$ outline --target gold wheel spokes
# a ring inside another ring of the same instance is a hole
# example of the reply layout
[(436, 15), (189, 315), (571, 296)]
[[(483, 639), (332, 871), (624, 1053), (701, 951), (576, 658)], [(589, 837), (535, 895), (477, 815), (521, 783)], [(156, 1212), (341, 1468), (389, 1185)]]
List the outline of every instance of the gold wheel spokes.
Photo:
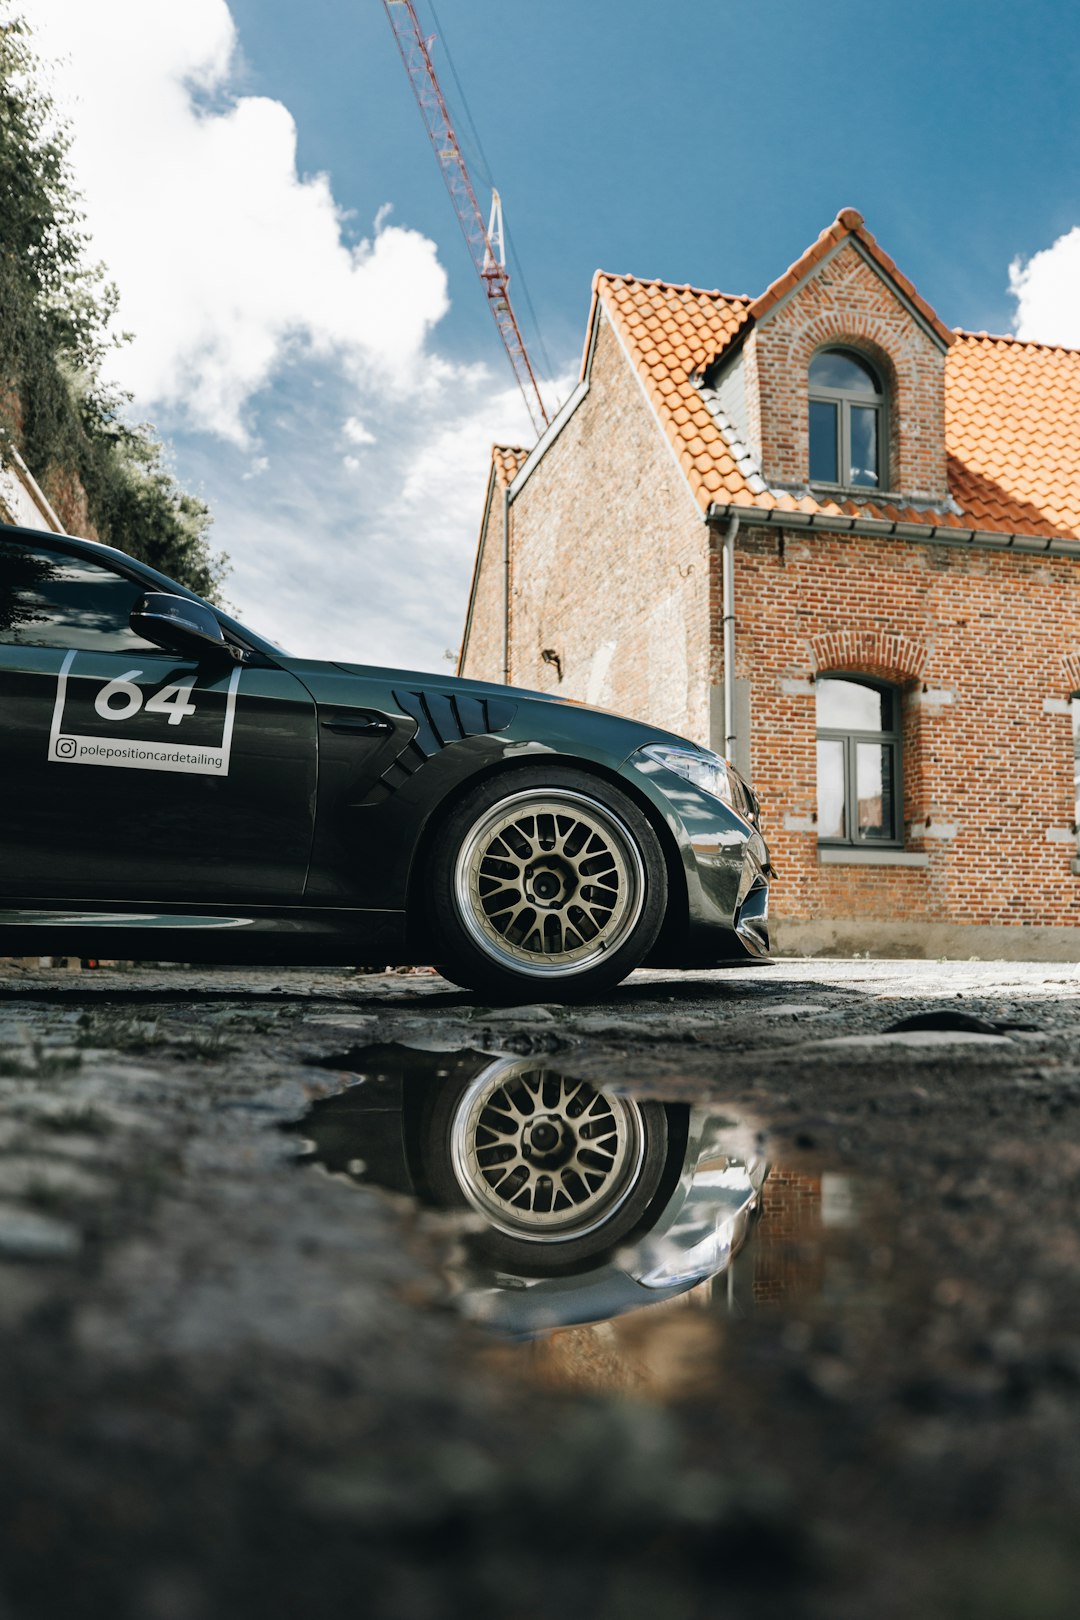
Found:
[(637, 1103), (526, 1059), (500, 1059), (475, 1080), (464, 1095), (451, 1122), (450, 1151), (454, 1175), (470, 1203), (499, 1231), (540, 1242), (564, 1241), (597, 1230), (619, 1209), (638, 1178), (644, 1154), (644, 1128)]
[(644, 902), (645, 880), (642, 859), (633, 835), (614, 811), (593, 797), (567, 789), (526, 792), (504, 800), (481, 817), (463, 842), (455, 868), (455, 898), (460, 917), (475, 942), (495, 961), (549, 975), (574, 972), (622, 943), (635, 926)]

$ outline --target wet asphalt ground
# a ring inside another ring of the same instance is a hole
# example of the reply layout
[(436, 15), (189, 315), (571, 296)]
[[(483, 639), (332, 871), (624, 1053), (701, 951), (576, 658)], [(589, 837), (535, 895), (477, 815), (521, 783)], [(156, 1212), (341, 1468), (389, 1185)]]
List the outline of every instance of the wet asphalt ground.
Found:
[[(1072, 1620), (1080, 1589), (1080, 968), (1071, 964), (792, 961), (691, 975), (641, 973), (597, 1006), (487, 1008), (433, 976), (174, 969), (0, 974), (0, 1620), (242, 1620), (246, 1617), (597, 1617), (772, 1616)], [(809, 1215), (782, 1229), (766, 1212), (737, 1263), (739, 1310), (720, 1282), (679, 1303), (515, 1348), (461, 1318), (448, 1303), (461, 1222), (359, 1180), (302, 1166), (298, 1121), (364, 1071), (367, 1049), (398, 1045), (531, 1056), (600, 1085), (722, 1109), (754, 1126), (784, 1186), (819, 1189)]]

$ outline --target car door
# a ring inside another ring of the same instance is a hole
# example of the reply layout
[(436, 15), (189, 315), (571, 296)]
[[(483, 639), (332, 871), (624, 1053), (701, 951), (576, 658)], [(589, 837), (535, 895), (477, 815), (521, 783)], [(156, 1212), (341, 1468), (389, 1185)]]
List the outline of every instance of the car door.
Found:
[(203, 661), (171, 654), (136, 635), (129, 625), (130, 611), (146, 586), (85, 546), (10, 536), (0, 539), (0, 896), (44, 899), (283, 902), (303, 895), (314, 820), (317, 756), (314, 702), (300, 681), (259, 652), (242, 665), (216, 656)]

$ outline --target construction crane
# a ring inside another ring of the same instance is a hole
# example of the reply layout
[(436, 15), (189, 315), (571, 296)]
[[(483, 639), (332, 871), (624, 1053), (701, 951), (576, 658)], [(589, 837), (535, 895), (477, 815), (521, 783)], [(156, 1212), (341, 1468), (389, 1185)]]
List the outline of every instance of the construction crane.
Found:
[(414, 92), (429, 137), (474, 264), (484, 286), (490, 308), (537, 434), (541, 434), (550, 421), (509, 296), (509, 275), (506, 269), (501, 202), (498, 191), (493, 189), (489, 219), (486, 225), (443, 96), (431, 55), (432, 38), (424, 39), (412, 0), (382, 0)]

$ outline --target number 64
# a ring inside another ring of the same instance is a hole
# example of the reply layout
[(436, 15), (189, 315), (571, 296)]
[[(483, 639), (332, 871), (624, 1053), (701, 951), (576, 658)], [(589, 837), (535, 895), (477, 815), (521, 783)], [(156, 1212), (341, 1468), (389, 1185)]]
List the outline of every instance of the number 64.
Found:
[[(125, 720), (137, 713), (144, 705), (143, 691), (132, 683), (144, 673), (139, 669), (133, 669), (103, 686), (95, 700), (95, 710), (101, 718), (108, 720)], [(195, 703), (188, 701), (197, 677), (191, 676), (165, 686), (145, 700), (146, 713), (166, 715), (169, 725), (179, 725), (185, 717), (196, 713)]]

